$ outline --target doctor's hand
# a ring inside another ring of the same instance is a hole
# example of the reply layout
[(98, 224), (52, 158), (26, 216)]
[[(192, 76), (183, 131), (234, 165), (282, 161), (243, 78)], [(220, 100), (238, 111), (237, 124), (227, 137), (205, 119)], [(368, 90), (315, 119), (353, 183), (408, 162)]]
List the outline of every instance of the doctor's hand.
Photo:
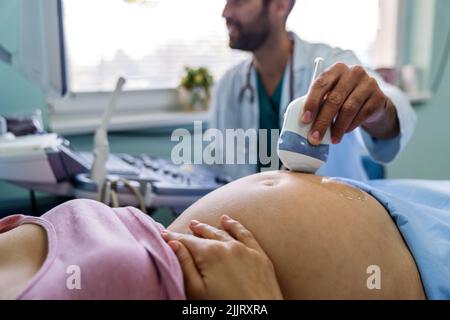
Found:
[(337, 63), (320, 75), (313, 84), (312, 89), (305, 103), (304, 112), (300, 120), (306, 124), (313, 123), (308, 138), (309, 142), (314, 145), (320, 144), (328, 128), (331, 128), (332, 143), (336, 144), (340, 142), (345, 134), (351, 132), (361, 125), (373, 138), (384, 139), (396, 137), (400, 131), (396, 109), (391, 100), (387, 98), (378, 85), (377, 81), (369, 75), (363, 67), (359, 66), (349, 67), (342, 63)]
[(168, 231), (164, 231), (162, 235), (176, 254), (183, 270), (186, 292), (188, 299), (211, 299), (274, 300), (283, 298), (281, 292), (272, 263), (251, 233), (241, 224), (227, 216), (222, 216), (220, 221), (224, 231), (194, 220), (190, 223), (190, 228), (194, 235), (182, 234)]

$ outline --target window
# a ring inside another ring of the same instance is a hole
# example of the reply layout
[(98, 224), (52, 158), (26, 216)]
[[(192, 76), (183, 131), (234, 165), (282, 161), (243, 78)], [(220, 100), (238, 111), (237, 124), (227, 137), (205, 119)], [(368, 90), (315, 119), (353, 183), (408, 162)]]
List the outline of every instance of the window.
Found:
[(136, 1), (114, 0), (64, 0), (64, 23), (69, 73), (69, 85), (72, 92), (99, 92), (113, 89), (118, 76), (125, 75), (127, 79), (127, 90), (172, 88), (177, 87), (185, 66), (208, 66), (217, 80), (231, 65), (242, 60), (246, 54), (229, 49), (226, 27), (221, 15), (224, 4), (224, 0), (158, 0)]
[[(68, 66), (69, 86), (70, 92), (102, 92), (112, 90), (118, 77), (124, 74), (127, 78), (127, 90), (136, 90), (173, 88), (177, 86), (185, 66), (206, 66), (210, 68), (216, 80), (230, 67), (246, 57), (245, 53), (229, 49), (227, 33), (221, 14), (225, 1), (221, 0), (63, 0), (64, 24)], [(332, 45), (354, 50), (364, 63), (370, 65), (392, 65), (395, 54), (395, 39), (386, 39), (386, 34), (395, 35), (395, 29), (388, 32), (380, 32), (380, 25), (386, 26), (386, 16), (393, 12), (390, 8), (381, 18), (380, 11), (387, 7), (395, 9), (395, 0), (298, 0), (288, 22), (288, 28), (296, 32), (306, 40), (314, 42), (324, 42)]]
[(399, 4), (398, 0), (298, 0), (288, 20), (288, 28), (296, 32), (305, 40), (313, 42), (321, 42), (345, 49), (353, 50), (361, 60), (363, 64), (374, 68), (383, 67), (392, 67), (396, 64), (397, 54), (397, 42), (398, 8)]

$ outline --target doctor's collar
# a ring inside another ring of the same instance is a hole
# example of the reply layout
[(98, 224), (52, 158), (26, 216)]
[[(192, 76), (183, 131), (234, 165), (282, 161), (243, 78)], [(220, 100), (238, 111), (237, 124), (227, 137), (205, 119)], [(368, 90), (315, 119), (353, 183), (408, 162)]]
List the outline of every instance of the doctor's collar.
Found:
[[(294, 61), (294, 72), (297, 72), (301, 70), (309, 67), (308, 61), (304, 58), (309, 55), (309, 49), (308, 43), (301, 39), (298, 35), (293, 32), (289, 31), (289, 36), (292, 40), (294, 45), (293, 47)], [(253, 55), (247, 59), (243, 62), (242, 67), (240, 71), (241, 76), (245, 78), (250, 67), (253, 62)], [(291, 58), (288, 63), (291, 63)], [(253, 69), (252, 72), (256, 72)]]

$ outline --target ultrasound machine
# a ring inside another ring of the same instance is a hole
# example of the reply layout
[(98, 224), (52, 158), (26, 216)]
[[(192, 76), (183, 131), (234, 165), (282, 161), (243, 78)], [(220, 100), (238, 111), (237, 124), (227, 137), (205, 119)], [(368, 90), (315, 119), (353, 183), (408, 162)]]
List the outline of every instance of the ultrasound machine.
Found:
[[(0, 179), (7, 181), (22, 187), (36, 191), (48, 192), (56, 195), (99, 200), (99, 185), (91, 179), (91, 170), (95, 158), (93, 152), (76, 152), (70, 146), (69, 141), (54, 134), (40, 134), (31, 136), (19, 137), (9, 141), (0, 141)], [(184, 209), (201, 197), (227, 183), (230, 179), (214, 172), (208, 167), (200, 165), (175, 165), (168, 159), (150, 156), (146, 154), (137, 155), (123, 154), (110, 154), (106, 162), (107, 182), (117, 182), (109, 187), (115, 190), (118, 202), (122, 206), (130, 206), (142, 207), (142, 200), (146, 208), (170, 207), (177, 212)], [(104, 196), (103, 203), (112, 203)], [(137, 191), (142, 199), (136, 196)]]
[(188, 164), (175, 165), (170, 159), (151, 156), (147, 154), (136, 155), (126, 154), (110, 154), (107, 134), (108, 125), (124, 80), (120, 79), (95, 135), (93, 152), (77, 152), (70, 146), (70, 142), (54, 133), (39, 132), (16, 137), (3, 128), (3, 134), (0, 134), (0, 179), (34, 191), (40, 191), (62, 196), (98, 200), (112, 206), (136, 206), (145, 212), (149, 209), (167, 207), (172, 209), (174, 213), (179, 213), (201, 197), (231, 181), (229, 177), (221, 175), (209, 166)]

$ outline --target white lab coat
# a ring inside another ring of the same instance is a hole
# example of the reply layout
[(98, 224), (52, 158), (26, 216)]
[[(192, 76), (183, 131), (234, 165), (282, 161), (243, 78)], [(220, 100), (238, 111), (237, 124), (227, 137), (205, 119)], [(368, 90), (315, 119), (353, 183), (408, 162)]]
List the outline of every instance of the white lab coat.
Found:
[[(401, 151), (409, 141), (415, 128), (416, 116), (406, 95), (394, 86), (388, 84), (375, 72), (368, 70), (371, 76), (377, 79), (382, 91), (391, 99), (396, 107), (400, 124), (400, 136), (387, 140), (376, 140), (361, 128), (345, 135), (340, 144), (331, 146), (327, 162), (317, 173), (319, 175), (341, 177), (363, 181), (368, 179), (361, 160), (364, 155), (370, 155), (372, 159), (380, 163), (387, 163), (392, 161)], [(251, 76), (251, 84), (254, 90), (254, 103), (250, 101), (250, 93), (247, 89), (241, 103), (239, 99), (239, 94), (246, 81), (246, 77), (251, 62), (251, 58), (231, 69), (224, 75), (215, 88), (211, 107), (212, 113), (211, 127), (220, 129), (225, 137), (225, 130), (241, 128), (245, 130), (252, 128), (258, 129), (259, 123), (259, 105), (256, 81), (256, 71), (252, 67)], [(294, 41), (294, 98), (300, 97), (306, 94), (312, 77), (314, 61), (317, 56), (325, 59), (325, 68), (337, 62), (343, 62), (349, 65), (356, 65), (361, 63), (353, 52), (331, 47), (324, 44), (314, 44), (301, 40), (297, 35), (291, 34)], [(236, 179), (257, 172), (257, 165), (253, 164), (237, 165), (229, 165), (225, 164), (220, 166), (222, 172)], [(289, 103), (290, 67), (288, 63), (284, 74), (283, 89), (280, 110), (280, 120), (281, 122), (286, 109)], [(235, 147), (235, 152), (244, 152), (248, 155), (248, 145), (239, 150)]]

